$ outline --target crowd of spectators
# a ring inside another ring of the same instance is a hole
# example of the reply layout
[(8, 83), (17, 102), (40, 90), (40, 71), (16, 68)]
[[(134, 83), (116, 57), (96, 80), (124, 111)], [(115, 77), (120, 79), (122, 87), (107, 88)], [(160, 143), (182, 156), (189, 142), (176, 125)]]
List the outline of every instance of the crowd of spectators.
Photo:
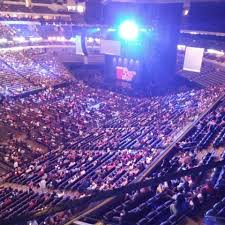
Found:
[[(107, 151), (94, 151), (72, 150), (62, 151), (58, 149), (46, 154), (33, 161), (34, 162), (25, 167), (20, 167), (15, 164), (15, 174), (7, 179), (10, 182), (24, 184), (30, 187), (37, 185), (50, 188), (59, 189), (71, 188), (75, 191), (78, 191), (77, 197), (82, 197), (87, 191), (100, 190), (106, 190), (110, 188), (126, 185), (136, 177), (151, 161), (148, 157), (152, 157), (151, 153), (147, 150), (131, 151), (126, 150), (113, 152), (109, 150)], [(201, 176), (190, 176), (164, 183), (156, 187), (145, 189), (131, 195), (126, 195), (123, 205), (105, 214), (104, 219), (108, 221), (112, 219), (114, 223), (125, 224), (149, 224), (153, 222), (156, 224), (160, 217), (161, 222), (167, 219), (176, 221), (181, 219), (183, 214), (190, 213), (188, 214), (193, 215), (214, 196), (215, 192), (212, 186), (214, 175), (204, 183), (202, 180), (206, 174), (201, 174)], [(215, 123), (222, 129), (224, 125), (224, 108), (222, 104), (218, 109), (207, 116), (197, 125), (193, 133), (179, 144), (179, 149), (170, 161), (165, 160), (162, 164), (160, 169), (152, 176), (159, 176), (177, 170), (177, 171), (206, 163), (210, 160), (217, 160), (218, 156), (214, 156), (214, 153), (210, 153), (200, 159), (197, 156), (200, 149), (199, 144), (204, 137), (200, 135), (201, 139), (194, 139), (206, 130), (213, 131), (212, 127)], [(64, 202), (71, 200), (56, 194), (51, 195), (47, 194), (38, 194), (31, 191), (25, 192), (8, 189), (3, 189), (1, 197), (2, 207), (1, 214), (4, 219), (13, 217), (14, 215), (26, 213), (28, 208), (31, 212), (45, 206), (55, 206)], [(46, 218), (44, 223), (55, 224), (59, 224), (68, 219), (72, 215), (70, 210)], [(188, 145), (193, 147), (193, 142), (197, 148), (188, 148)], [(23, 207), (19, 204), (23, 201)], [(218, 129), (217, 134), (221, 131)], [(145, 218), (142, 217), (146, 214)]]
[(1, 81), (0, 88), (0, 93), (8, 95), (13, 95), (20, 94), (27, 91), (30, 91), (35, 88), (34, 87), (29, 81), (22, 76), (18, 75), (17, 72), (8, 66), (2, 61), (0, 61), (0, 77)]
[(30, 161), (31, 160), (38, 157), (41, 153), (36, 150), (35, 152), (31, 145), (27, 144), (26, 142), (22, 140), (18, 140), (14, 138), (12, 138), (12, 139), (7, 142), (8, 143), (0, 144), (0, 148), (1, 152), (0, 151), (1, 158), (1, 162), (5, 163), (7, 165), (15, 170), (19, 167), (27, 165)]
[[(2, 30), (4, 26), (4, 28), (10, 30), (11, 32), (11, 37), (13, 36), (22, 37), (28, 40), (30, 39), (28, 38), (43, 38), (44, 40), (48, 40), (49, 37), (63, 37), (69, 40), (72, 36), (73, 37), (72, 27), (71, 25), (43, 24), (39, 24), (41, 23), (37, 24), (16, 24), (2, 25)], [(10, 35), (7, 36), (10, 37)]]
[[(213, 208), (206, 213), (207, 217), (217, 216), (225, 219), (224, 202), (225, 185), (224, 180), (224, 166), (208, 171), (203, 171), (179, 178), (173, 178), (172, 180), (137, 191), (131, 194), (126, 194), (122, 199), (118, 200), (107, 207), (106, 205), (82, 220), (87, 222), (100, 220), (107, 223), (118, 224), (159, 224), (163, 225), (180, 224), (185, 224), (185, 215), (195, 219), (203, 216), (205, 212), (213, 206)], [(215, 109), (207, 115), (193, 128), (191, 133), (187, 136), (176, 146), (172, 157), (163, 160), (159, 168), (150, 175), (151, 178), (160, 177), (171, 173), (189, 169), (202, 165), (207, 165), (211, 162), (214, 162), (225, 158), (225, 151), (220, 152), (220, 148), (211, 148), (224, 129), (225, 123), (225, 115), (224, 100)], [(204, 152), (202, 144), (209, 139), (208, 145), (204, 145)], [(225, 142), (223, 138), (223, 147)]]
[(5, 25), (0, 23), (0, 37), (2, 38), (6, 38), (7, 39), (13, 37), (15, 34), (15, 32), (7, 26), (5, 26)]
[(224, 88), (213, 88), (206, 90), (193, 91), (164, 97), (157, 97), (150, 99), (143, 99), (126, 97), (105, 91), (89, 88), (81, 83), (77, 83), (68, 87), (56, 89), (49, 89), (29, 97), (15, 100), (5, 101), (1, 110), (1, 122), (10, 125), (13, 129), (18, 129), (28, 134), (28, 136), (52, 149), (57, 146), (62, 146), (63, 148), (74, 147), (80, 149), (116, 149), (148, 147), (152, 146), (162, 148), (171, 143), (171, 135), (184, 127), (209, 106), (222, 92)]
[(0, 22), (0, 46), (5, 47), (15, 46), (40, 45), (49, 45), (57, 43), (60, 44), (64, 44), (69, 41), (75, 35), (71, 24), (52, 23), (48, 23), (44, 24), (39, 22), (33, 23), (35, 24), (30, 23), (24, 24), (25, 23), (20, 24), (16, 23), (9, 24)]
[(205, 58), (212, 60), (219, 63), (224, 64), (225, 62), (225, 56), (223, 55), (219, 55), (205, 54), (205, 56), (204, 54)]
[[(186, 127), (190, 125), (220, 97), (224, 94), (224, 86), (210, 87), (206, 89), (196, 89), (164, 96), (146, 97), (131, 97), (102, 89), (89, 86), (83, 82), (75, 79), (66, 86), (55, 88), (51, 87), (63, 82), (72, 80), (70, 72), (48, 53), (36, 50), (14, 52), (0, 53), (2, 76), (9, 89), (18, 83), (22, 85), (23, 91), (27, 91), (30, 83), (32, 87), (44, 88), (44, 90), (22, 98), (5, 98), (1, 104), (0, 113), (0, 122), (2, 127), (6, 126), (13, 130), (25, 134), (27, 138), (48, 148), (48, 153), (41, 155), (34, 153), (32, 147), (21, 140), (11, 138), (7, 143), (0, 145), (1, 151), (0, 160), (4, 163), (13, 168), (13, 172), (7, 174), (6, 182), (42, 189), (43, 195), (32, 191), (25, 192), (8, 189), (1, 190), (0, 195), (0, 216), (5, 219), (28, 212), (27, 207), (31, 212), (45, 206), (53, 206), (57, 203), (67, 202), (71, 199), (45, 194), (46, 190), (74, 191), (76, 198), (81, 198), (100, 190), (107, 190), (125, 186), (135, 180), (173, 143)], [(194, 215), (197, 209), (218, 192), (212, 192), (214, 183), (206, 179), (204, 172), (200, 177), (192, 176), (177, 179), (125, 196), (123, 206), (104, 213), (104, 219), (115, 223), (126, 224), (155, 224), (159, 222), (170, 221), (178, 219), (189, 211)], [(217, 109), (206, 116), (196, 127), (193, 133), (180, 143), (176, 153), (170, 160), (164, 162), (159, 170), (151, 176), (161, 176), (173, 171), (178, 171), (206, 163), (211, 160), (218, 160), (218, 156), (211, 152), (203, 157), (199, 156), (202, 149), (208, 148), (211, 142), (215, 148), (222, 146), (225, 140), (224, 115), (224, 105), (221, 104)], [(71, 216), (72, 211), (66, 211), (46, 218), (44, 223), (53, 224), (59, 224)], [(8, 72), (10, 76), (5, 76), (3, 72)], [(204, 182), (200, 181), (198, 177), (203, 178)], [(22, 207), (20, 202), (25, 203)]]
[[(68, 150), (64, 152), (56, 151), (49, 153), (43, 157), (37, 159), (27, 167), (25, 168), (18, 167), (15, 171), (14, 175), (8, 178), (10, 182), (36, 186), (40, 185), (40, 182), (44, 182), (44, 186), (48, 188), (68, 190), (72, 190), (77, 192), (77, 197), (84, 196), (84, 194), (88, 194), (93, 192), (96, 190), (107, 190), (126, 185), (134, 179), (149, 165), (151, 161), (147, 159), (150, 154), (143, 150), (138, 152), (125, 150), (114, 153), (109, 151), (82, 151)], [(127, 168), (123, 166), (127, 164)]]
[(1, 54), (1, 59), (5, 62), (12, 68), (18, 72), (22, 76), (36, 85), (41, 85), (45, 86), (52, 82), (52, 79), (58, 79), (56, 78), (51, 78), (51, 74), (48, 71), (48, 70), (42, 67), (37, 63), (34, 62), (23, 54), (23, 52), (16, 52), (16, 54), (13, 52), (7, 52), (3, 54)]
[[(62, 196), (60, 193), (54, 192), (52, 194), (46, 193), (41, 194), (33, 192), (31, 188), (27, 191), (23, 191), (15, 189), (9, 188), (0, 188), (0, 215), (1, 223), (8, 219), (13, 219), (17, 215), (24, 215), (29, 212), (32, 213), (45, 207), (51, 207), (59, 205), (72, 200), (72, 198)], [(54, 216), (46, 219), (47, 224), (52, 225), (57, 225), (61, 224), (71, 215), (71, 211), (63, 212), (55, 214)], [(36, 220), (32, 220), (32, 223), (28, 224), (36, 225), (38, 224)], [(14, 221), (17, 223), (19, 221)]]
[[(25, 92), (34, 90), (40, 88), (47, 88), (59, 84), (72, 81), (73, 79), (65, 67), (60, 63), (57, 60), (53, 55), (49, 53), (41, 52), (37, 49), (32, 49), (28, 51), (20, 51), (2, 52), (0, 55), (0, 66), (1, 70), (0, 74), (1, 80), (0, 89), (2, 94), (9, 96), (20, 94)], [(38, 58), (42, 58), (39, 64)]]
[[(21, 12), (19, 13), (32, 13), (47, 14), (51, 14), (53, 15), (58, 13), (64, 15), (69, 13), (67, 12), (66, 11), (66, 10), (58, 12), (57, 13), (46, 5), (47, 6), (40, 6), (34, 5), (31, 7), (26, 7), (25, 4), (1, 4), (1, 10), (4, 12), (12, 12), (6, 15), (7, 18), (15, 18), (15, 15), (11, 14), (14, 12), (15, 13)], [(30, 15), (29, 17), (30, 19), (34, 19), (38, 17), (33, 15)], [(29, 16), (24, 16), (24, 18), (28, 19), (28, 17)], [(2, 14), (3, 19), (5, 17), (3, 16), (7, 14)], [(46, 0), (45, 3), (45, 4), (49, 4)], [(58, 19), (60, 19), (60, 17), (58, 14)], [(21, 19), (22, 17), (23, 16), (18, 17)], [(43, 18), (45, 17), (41, 16), (43, 17), (39, 16), (39, 17)]]
[(9, 25), (4, 25), (6, 26), (10, 29), (14, 31), (14, 36), (26, 38), (30, 38), (30, 37), (34, 38), (36, 37), (40, 37), (39, 33), (38, 35), (38, 30), (36, 29), (36, 25), (28, 24), (13, 24)]
[(26, 134), (30, 138), (48, 146), (50, 152), (32, 161), (28, 166), (21, 164), (16, 165), (15, 171), (7, 176), (7, 181), (14, 183), (50, 189), (58, 189), (75, 191), (77, 199), (98, 190), (106, 190), (124, 186), (136, 179), (173, 141), (178, 133), (186, 126), (192, 122), (214, 102), (223, 92), (223, 87), (195, 90), (183, 93), (161, 97), (143, 98), (137, 98), (125, 96), (107, 91), (91, 88), (78, 81), (70, 86), (56, 89), (48, 89), (31, 96), (14, 100), (5, 100), (2, 105), (1, 112), (1, 123)]

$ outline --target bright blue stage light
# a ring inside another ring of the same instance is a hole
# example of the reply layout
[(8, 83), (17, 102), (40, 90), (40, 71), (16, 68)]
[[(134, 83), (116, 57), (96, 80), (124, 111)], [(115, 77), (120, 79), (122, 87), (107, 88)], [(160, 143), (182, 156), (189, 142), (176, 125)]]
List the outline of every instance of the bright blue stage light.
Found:
[(120, 25), (119, 30), (119, 36), (125, 40), (131, 41), (137, 39), (138, 35), (138, 30), (139, 32), (138, 26), (136, 25), (137, 24), (131, 21), (127, 20), (125, 21)]

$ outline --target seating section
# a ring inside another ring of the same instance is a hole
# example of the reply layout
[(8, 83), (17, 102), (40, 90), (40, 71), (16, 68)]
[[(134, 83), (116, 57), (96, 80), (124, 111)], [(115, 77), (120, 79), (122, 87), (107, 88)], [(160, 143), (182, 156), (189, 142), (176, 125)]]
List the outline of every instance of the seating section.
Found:
[(8, 95), (14, 95), (19, 94), (24, 92), (29, 91), (35, 88), (26, 78), (20, 75), (14, 70), (8, 66), (2, 61), (0, 61), (0, 78), (1, 82), (0, 87), (0, 93), (5, 93)]
[[(37, 3), (46, 4), (52, 4), (53, 3), (52, 0), (34, 0), (33, 3)], [(67, 1), (63, 0), (62, 3), (67, 3), (65, 2)]]
[(206, 58), (215, 62), (219, 63), (223, 65), (225, 62), (225, 56), (223, 55), (218, 56), (218, 55), (205, 54), (205, 58)]
[(218, 220), (224, 221), (225, 219), (225, 198), (224, 198), (219, 202), (218, 202), (215, 204), (214, 204), (213, 208), (207, 211), (206, 215), (206, 219), (210, 220), (212, 216), (213, 219), (214, 218), (215, 221), (215, 218), (219, 218), (216, 220), (220, 221)]
[(7, 26), (3, 25), (5, 24), (0, 23), (0, 37), (2, 38), (6, 38), (6, 39), (10, 37), (13, 37), (14, 36), (16, 32), (11, 29)]
[(38, 37), (42, 37), (44, 39), (48, 39), (48, 37), (64, 37), (68, 39), (69, 39), (74, 36), (73, 35), (72, 26), (68, 25), (64, 25), (46, 24), (41, 24), (39, 23), (35, 24), (31, 24), (33, 25), (27, 24), (19, 24), (1, 25), (6, 27), (3, 29), (9, 29), (7, 30), (11, 31), (8, 36), (9, 37), (13, 35), (14, 36), (18, 37), (22, 37), (26, 39)]
[(34, 54), (33, 58), (42, 57), (42, 62), (38, 63), (37, 61), (33, 60), (29, 57), (27, 52), (22, 51), (12, 52), (5, 52), (0, 54), (0, 69), (1, 67), (0, 76), (1, 80), (0, 89), (1, 93), (5, 95), (10, 96), (15, 95), (42, 88), (50, 87), (59, 84), (66, 82), (69, 82), (73, 80), (72, 76), (63, 65), (54, 58), (52, 54), (39, 53), (39, 50), (29, 50), (29, 55)]
[[(57, 197), (59, 196), (55, 193), (51, 194), (46, 193), (40, 194), (36, 193), (31, 190), (27, 191), (20, 191), (16, 189), (6, 188), (2, 189), (0, 189), (0, 212), (1, 210), (0, 218), (3, 223), (5, 219), (6, 220), (9, 219), (13, 219), (16, 215), (20, 215), (21, 216), (25, 215), (29, 212), (34, 212), (39, 209), (46, 207), (56, 206), (60, 204), (62, 204), (69, 201), (71, 199), (68, 197)], [(62, 221), (67, 218), (66, 212), (65, 214), (61, 214), (61, 218), (60, 216), (61, 221)]]
[[(28, 145), (26, 142), (21, 140), (19, 141), (15, 139), (12, 139), (6, 143), (2, 144), (0, 144), (0, 162), (4, 165), (8, 167), (16, 169), (17, 167), (24, 166), (30, 163), (33, 159), (38, 157), (39, 155), (40, 157), (40, 152), (35, 152), (32, 148), (32, 146)], [(1, 168), (1, 164), (0, 166)]]
[[(212, 208), (207, 211), (205, 215), (206, 221), (216, 220), (221, 221), (222, 224), (225, 220), (225, 198), (218, 198), (216, 203), (212, 206)], [(224, 197), (225, 191), (225, 166), (221, 167), (223, 168), (217, 168), (214, 173), (213, 180), (214, 185), (215, 187), (219, 192), (220, 196)], [(222, 158), (225, 159), (225, 154), (223, 154)]]
[(66, 81), (71, 80), (71, 75), (67, 68), (63, 66), (55, 56), (50, 52), (45, 52), (41, 49), (42, 50), (35, 50), (31, 49), (33, 50), (28, 50), (25, 52), (25, 56), (30, 59), (36, 64), (37, 63), (44, 68), (48, 70), (50, 74), (63, 81)]
[(40, 36), (47, 39), (49, 37), (65, 37), (67, 39), (71, 39), (69, 38), (73, 37), (73, 33), (72, 26), (66, 25), (68, 26), (64, 26), (62, 25), (56, 26), (51, 24), (47, 25), (49, 24), (44, 25), (42, 24), (43, 25), (38, 25), (36, 26), (36, 30), (37, 30)]
[[(28, 185), (30, 183), (37, 185), (41, 180), (44, 174), (46, 174), (47, 187), (57, 189), (66, 189), (80, 192), (81, 193), (85, 193), (97, 190), (105, 190), (126, 185), (145, 169), (144, 161), (145, 161), (146, 152), (142, 151), (138, 152), (119, 151), (115, 153), (110, 152), (82, 151), (76, 151), (72, 150), (70, 151), (66, 151), (62, 154), (59, 152), (48, 153), (44, 158), (42, 157), (37, 160), (27, 168), (25, 170), (19, 169), (14, 172), (18, 175), (15, 177), (13, 176), (7, 180), (10, 182), (24, 184)], [(124, 168), (124, 164), (128, 164), (131, 166)]]
[(5, 38), (12, 41), (15, 37), (19, 38), (21, 37), (28, 41), (32, 40), (29, 38), (41, 38), (45, 40), (46, 41), (50, 37), (63, 37), (69, 40), (70, 38), (74, 37), (74, 33), (71, 25), (51, 24), (42, 24), (38, 22), (34, 24), (17, 24), (19, 23), (11, 24), (5, 24), (0, 22), (0, 38)]
[(15, 34), (15, 36), (20, 37), (27, 38), (34, 37), (32, 38), (36, 37), (40, 37), (40, 36), (37, 29), (35, 25), (23, 24), (11, 24), (13, 25), (9, 25), (9, 28), (13, 30)]
[(182, 147), (186, 149), (195, 147), (200, 150), (205, 149), (212, 146), (213, 144), (213, 147), (219, 147), (224, 145), (225, 141), (224, 137), (223, 136), (224, 132), (225, 120), (225, 115), (224, 106), (222, 103), (217, 109), (216, 111), (209, 114), (197, 125), (194, 131), (187, 140), (186, 140), (182, 143)]
[[(157, 186), (152, 186), (148, 188), (144, 188), (131, 194), (127, 194), (123, 197), (119, 199), (115, 199), (108, 204), (84, 218), (82, 221), (89, 223), (96, 222), (102, 220), (107, 224), (150, 224), (156, 224), (167, 225), (175, 224), (185, 224), (186, 216), (193, 217), (205, 212), (213, 206), (213, 208), (206, 213), (206, 217), (224, 217), (224, 202), (225, 184), (224, 179), (225, 171), (223, 166), (210, 172), (203, 172), (180, 178), (176, 178), (170, 181), (162, 183)], [(163, 160), (159, 168), (150, 175), (150, 177), (160, 177), (170, 173), (187, 169), (202, 165), (206, 165), (210, 162), (225, 159), (225, 151), (220, 148), (213, 149), (213, 145), (223, 129), (225, 118), (225, 114), (224, 107), (225, 103), (223, 100), (213, 111), (206, 115), (182, 141), (175, 147), (173, 156), (168, 159)], [(216, 203), (220, 198), (220, 202)], [(205, 141), (207, 139), (207, 145)]]
[[(224, 146), (225, 142), (225, 111), (224, 90), (225, 86), (221, 85), (213, 86), (214, 81), (205, 79), (213, 74), (225, 72), (211, 62), (205, 61), (202, 72), (197, 79), (207, 88), (189, 90), (184, 92), (150, 97), (137, 97), (120, 94), (102, 86), (88, 85), (83, 81), (72, 77), (70, 72), (61, 64), (53, 54), (42, 49), (30, 49), (25, 51), (9, 51), (0, 53), (0, 93), (6, 97), (1, 100), (0, 115), (0, 132), (10, 131), (14, 134), (6, 141), (0, 141), (0, 170), (9, 171), (0, 178), (5, 181), (0, 188), (0, 221), (11, 219), (42, 208), (58, 206), (64, 203), (68, 204), (73, 199), (77, 199), (94, 194), (98, 191), (113, 190), (143, 179), (157, 178), (172, 173), (208, 164), (225, 158)], [(107, 224), (136, 225), (172, 225), (185, 224), (187, 216), (193, 218), (198, 215), (206, 212), (205, 217), (224, 217), (225, 166), (209, 171), (205, 171), (179, 178), (175, 177), (169, 181), (120, 196), (112, 199), (105, 205), (81, 220), (85, 222), (94, 223), (102, 221)], [(21, 35), (27, 38), (31, 37), (32, 33), (36, 37), (57, 33), (63, 36), (70, 36), (70, 29), (48, 25), (29, 27), (25, 25), (9, 25), (6, 36)], [(38, 220), (38, 224), (60, 225), (68, 221), (74, 213), (73, 209), (51, 214)], [(162, 161), (158, 162), (174, 142), (193, 124), (196, 124), (191, 130), (172, 150)], [(47, 152), (42, 154), (33, 147), (37, 145), (43, 147)], [(143, 174), (157, 162), (157, 166), (144, 178)], [(196, 122), (215, 102), (216, 104), (200, 121)], [(18, 95), (35, 90), (35, 92), (22, 96)], [(217, 80), (219, 84), (223, 83), (218, 74)], [(181, 66), (181, 56), (178, 60), (178, 67)], [(0, 28), (0, 32), (7, 28)], [(193, 79), (193, 74), (188, 78)]]
[[(9, 4), (5, 3), (1, 6), (3, 11), (15, 12), (32, 13), (40, 14), (41, 13), (56, 14), (55, 10), (53, 10), (46, 6), (38, 6), (36, 5), (31, 8), (32, 7), (26, 7), (25, 5), (15, 4)], [(23, 16), (18, 17), (22, 20), (28, 20), (28, 19), (32, 21), (34, 20), (34, 22), (37, 18), (37, 15), (33, 16)], [(2, 18), (6, 18), (7, 20), (13, 18), (11, 19), (15, 19), (15, 16), (9, 15), (8, 15), (4, 17), (2, 15)], [(58, 12), (58, 14), (67, 14), (64, 12)], [(44, 16), (41, 15), (39, 16), (38, 17), (39, 19)], [(51, 20), (47, 18), (46, 20), (49, 21)], [(59, 16), (56, 18), (58, 19), (61, 17)], [(45, 2), (44, 0), (40, 1), (41, 2)], [(16, 20), (18, 21), (18, 19), (16, 16)], [(48, 2), (49, 2), (49, 0), (45, 0)], [(56, 19), (55, 21), (57, 21)]]
[[(181, 34), (180, 38), (179, 36), (179, 41), (180, 45), (190, 46), (195, 47), (201, 47), (207, 49), (213, 49), (219, 51), (223, 51), (225, 48), (225, 43), (222, 37), (220, 40), (216, 38), (210, 38), (210, 39), (202, 37), (198, 33), (198, 35), (193, 34), (189, 36), (185, 35), (186, 34)], [(211, 57), (215, 58), (222, 56), (220, 55), (218, 56), (217, 54), (213, 56), (211, 53)], [(207, 56), (207, 54), (204, 55)]]
[[(160, 221), (164, 222), (164, 219), (170, 217), (170, 205), (175, 201), (168, 195), (163, 193), (155, 194), (150, 191), (141, 193), (136, 197), (126, 200), (122, 205), (118, 206), (114, 209), (106, 213), (103, 217), (106, 221), (110, 221), (114, 224), (136, 224), (140, 225), (149, 224), (156, 224)], [(121, 212), (120, 214), (121, 209), (126, 209)]]
[(11, 67), (15, 70), (17, 70), (17, 72), (36, 85), (39, 85), (46, 86), (53, 83), (54, 85), (54, 81), (52, 81), (51, 74), (49, 74), (47, 70), (42, 67), (38, 64), (36, 64), (30, 59), (24, 56), (25, 55), (21, 52), (16, 53), (18, 54), (10, 53), (6, 53), (3, 55), (1, 55), (1, 59), (3, 60)]
[(204, 56), (203, 61), (201, 71), (200, 73), (195, 72), (185, 71), (182, 69), (183, 67), (184, 56), (182, 54), (178, 54), (177, 67), (178, 75), (182, 76), (188, 79), (197, 83), (198, 83), (204, 87), (206, 87), (216, 85), (220, 85), (225, 83), (225, 69), (224, 65), (220, 65), (217, 63), (212, 62), (214, 61), (207, 60)]
[[(1, 110), (1, 123), (7, 125), (11, 123), (11, 127), (25, 133), (34, 140), (47, 145), (51, 151), (37, 158), (26, 166), (25, 162), (29, 158), (23, 158), (15, 152), (20, 161), (14, 165), (14, 172), (7, 175), (7, 182), (29, 186), (39, 187), (41, 181), (46, 181), (46, 188), (63, 191), (67, 190), (75, 192), (77, 199), (99, 190), (108, 190), (124, 186), (135, 180), (163, 151), (174, 140), (170, 136), (179, 132), (209, 107), (223, 92), (223, 88), (198, 90), (162, 97), (155, 97), (148, 99), (133, 98), (102, 90), (94, 89), (79, 82), (70, 86), (53, 90), (47, 90), (23, 99), (18, 99), (10, 102), (4, 101)], [(147, 202), (141, 201), (137, 204), (132, 203), (133, 195), (129, 197), (131, 201), (124, 205), (130, 209), (124, 212), (124, 218), (120, 219), (124, 209), (113, 210), (111, 217), (107, 217), (107, 212), (104, 213), (106, 220), (115, 222), (135, 220), (135, 224), (158, 224), (167, 220), (173, 225), (179, 220), (183, 221), (183, 215), (175, 216), (170, 214), (178, 192), (174, 191), (180, 181), (180, 186), (185, 185), (182, 179), (171, 183), (170, 189), (164, 192), (163, 186), (143, 192), (149, 197)], [(197, 142), (196, 147), (197, 152), (206, 147), (204, 141), (210, 137), (209, 130), (213, 133), (213, 138), (220, 137), (220, 131), (214, 133), (214, 125), (222, 129), (224, 117), (222, 102), (217, 111), (210, 114), (197, 126), (199, 130), (191, 134), (190, 138)], [(184, 162), (177, 159), (187, 160), (188, 164), (193, 161), (186, 159), (187, 153), (179, 152), (157, 173), (161, 175), (172, 170), (182, 168)], [(199, 164), (214, 159), (213, 153), (207, 155), (199, 160), (195, 153), (193, 157)], [(186, 165), (189, 167), (198, 164), (194, 163)], [(59, 218), (54, 214), (52, 218)], [(202, 194), (202, 188), (198, 193)], [(202, 199), (201, 204), (206, 203)], [(6, 150), (5, 154), (11, 153)], [(213, 143), (214, 139), (209, 139)], [(3, 155), (3, 159), (8, 158)], [(14, 163), (19, 161), (14, 159)], [(188, 150), (186, 145), (184, 149)], [(159, 194), (154, 197), (155, 193)]]
[[(24, 99), (20, 99), (10, 102), (10, 107), (7, 107), (8, 103), (4, 102), (6, 106), (1, 109), (1, 122), (8, 124), (15, 129), (19, 129), (26, 133), (35, 140), (51, 148), (58, 146), (65, 148), (80, 149), (91, 149), (100, 150), (109, 148), (112, 149), (137, 149), (141, 146), (147, 148), (152, 147), (159, 148), (163, 148), (173, 141), (170, 135), (177, 132), (183, 128), (192, 120), (203, 111), (219, 96), (221, 90), (215, 93), (213, 88), (206, 91), (201, 90), (194, 92), (190, 92), (159, 98), (158, 97), (148, 100), (130, 98), (130, 97), (125, 98), (120, 95), (112, 94), (106, 91), (89, 88), (81, 83), (77, 83), (75, 88), (72, 86), (55, 90), (48, 90)], [(39, 110), (33, 110), (38, 104)], [(74, 101), (76, 98), (76, 106)]]

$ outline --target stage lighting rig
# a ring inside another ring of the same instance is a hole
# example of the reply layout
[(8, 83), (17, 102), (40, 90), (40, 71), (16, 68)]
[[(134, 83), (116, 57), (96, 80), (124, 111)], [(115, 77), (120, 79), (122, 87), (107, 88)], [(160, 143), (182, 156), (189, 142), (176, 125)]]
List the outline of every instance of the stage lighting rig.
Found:
[(137, 39), (138, 38), (139, 30), (139, 29), (136, 23), (130, 20), (127, 20), (123, 22), (119, 27), (119, 36), (123, 39), (129, 41), (133, 41)]

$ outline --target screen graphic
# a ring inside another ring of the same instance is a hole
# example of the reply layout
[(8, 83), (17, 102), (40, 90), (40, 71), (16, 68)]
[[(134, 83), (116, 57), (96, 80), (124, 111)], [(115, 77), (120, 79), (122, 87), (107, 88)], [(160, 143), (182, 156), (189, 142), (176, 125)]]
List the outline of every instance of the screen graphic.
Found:
[(129, 69), (126, 67), (116, 67), (116, 75), (118, 80), (122, 80), (130, 82), (133, 81), (134, 77), (136, 76), (136, 72), (134, 71), (127, 70)]

